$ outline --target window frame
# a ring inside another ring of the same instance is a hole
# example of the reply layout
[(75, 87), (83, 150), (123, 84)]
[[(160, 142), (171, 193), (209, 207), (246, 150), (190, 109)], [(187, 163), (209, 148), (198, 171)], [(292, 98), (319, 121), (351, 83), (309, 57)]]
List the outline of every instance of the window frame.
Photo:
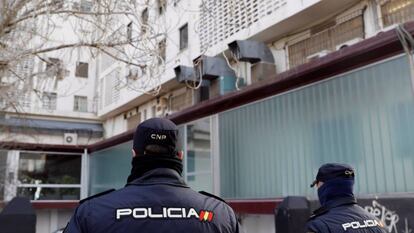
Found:
[[(13, 176), (14, 184), (15, 189), (14, 189), (16, 196), (19, 188), (38, 188), (45, 189), (43, 188), (56, 189), (78, 189), (79, 193), (78, 199), (39, 199), (35, 200), (30, 197), (31, 202), (47, 201), (51, 201), (80, 200), (84, 191), (85, 187), (83, 179), (84, 172), (83, 163), (84, 163), (83, 158), (84, 154), (80, 153), (68, 152), (41, 151), (22, 150), (15, 151), (6, 151), (6, 155), (10, 157), (9, 153), (12, 152), (18, 153), (10, 156), (19, 156), (18, 163), (19, 164), (17, 167), (16, 172)], [(61, 184), (63, 183), (57, 184), (49, 183), (37, 184), (21, 183), (19, 179), (21, 155), (22, 153), (38, 155), (44, 154), (47, 155), (49, 154), (57, 156), (79, 156), (80, 164), (79, 183), (69, 184)], [(7, 195), (5, 192), (5, 198)]]
[[(74, 96), (74, 104), (73, 111), (78, 112), (88, 112), (88, 98), (87, 96), (75, 95)], [(84, 107), (82, 109), (82, 104), (79, 103), (85, 103)], [(81, 102), (78, 102), (79, 101)], [(83, 101), (85, 102), (82, 102)]]

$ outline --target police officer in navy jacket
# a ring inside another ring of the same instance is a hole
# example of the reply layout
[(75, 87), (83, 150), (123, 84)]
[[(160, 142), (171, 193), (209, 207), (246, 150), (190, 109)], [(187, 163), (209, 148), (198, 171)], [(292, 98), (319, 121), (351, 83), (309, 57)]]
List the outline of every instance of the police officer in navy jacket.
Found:
[[(194, 233), (198, 232), (233, 233), (239, 232), (239, 226), (234, 212), (223, 200), (205, 192), (199, 193), (189, 188), (181, 177), (182, 171), (182, 152), (178, 152), (176, 146), (178, 130), (176, 125), (168, 119), (152, 118), (140, 124), (134, 134), (132, 168), (127, 185), (122, 189), (102, 193), (83, 200), (65, 229), (64, 233), (135, 233), (139, 232), (146, 233), (180, 233), (185, 232)], [(112, 158), (116, 160), (116, 155)]]
[(318, 190), (318, 195), (321, 206), (309, 220), (307, 226), (308, 232), (323, 233), (340, 233), (344, 232), (357, 233), (387, 233), (381, 222), (358, 205), (354, 196), (353, 191), (355, 172), (353, 168), (346, 164), (328, 163), (320, 167), (315, 181), (312, 183), (311, 187), (317, 186)]

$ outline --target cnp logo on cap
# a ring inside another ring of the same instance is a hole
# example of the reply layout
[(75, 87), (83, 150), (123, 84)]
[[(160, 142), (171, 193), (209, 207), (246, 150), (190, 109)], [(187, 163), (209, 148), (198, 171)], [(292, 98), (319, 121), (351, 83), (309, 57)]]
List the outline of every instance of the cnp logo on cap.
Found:
[(159, 134), (152, 134), (150, 135), (151, 139), (158, 140), (163, 140), (167, 139), (167, 135)]

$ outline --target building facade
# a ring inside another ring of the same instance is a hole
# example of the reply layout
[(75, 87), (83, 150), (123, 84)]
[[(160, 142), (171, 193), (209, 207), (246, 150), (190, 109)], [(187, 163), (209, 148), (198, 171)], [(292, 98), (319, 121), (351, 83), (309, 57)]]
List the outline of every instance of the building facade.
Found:
[[(138, 123), (152, 117), (168, 117), (180, 126), (180, 145), (184, 152), (184, 178), (193, 189), (215, 193), (227, 199), (238, 213), (246, 232), (274, 232), (274, 210), (283, 196), (294, 195), (315, 197), (314, 190), (308, 188), (320, 164), (327, 162), (344, 162), (352, 164), (357, 170), (356, 193), (360, 195), (405, 193), (411, 195), (414, 191), (414, 184), (408, 178), (413, 176), (414, 164), (413, 122), (414, 112), (413, 77), (407, 57), (396, 34), (396, 25), (404, 23), (404, 28), (412, 35), (414, 31), (414, 2), (406, 0), (329, 1), (325, 0), (278, 1), (157, 1), (142, 6), (141, 18), (154, 30), (166, 32), (151, 45), (159, 48), (159, 54), (139, 68), (127, 66), (103, 54), (94, 60), (87, 60), (91, 76), (83, 95), (95, 101), (96, 111), (82, 116), (67, 112), (56, 117), (74, 123), (67, 128), (77, 128), (77, 145), (66, 145), (60, 141), (64, 135), (44, 137), (46, 141), (15, 145), (3, 143), (3, 163), (16, 168), (15, 174), (29, 174), (49, 162), (62, 182), (47, 181), (49, 186), (22, 183), (13, 189), (21, 190), (37, 187), (32, 196), (40, 211), (54, 211), (54, 226), (59, 227), (68, 214), (76, 205), (76, 201), (68, 201), (110, 189), (123, 187), (129, 172), (133, 131)], [(131, 30), (131, 36), (143, 36), (149, 28), (130, 29), (130, 21), (125, 19), (124, 30)], [(63, 189), (56, 195), (45, 196), (46, 201), (40, 201), (41, 192), (47, 189)], [(244, 49), (242, 41), (254, 41), (258, 52)], [(90, 131), (91, 139), (82, 139), (82, 131), (85, 127)], [(75, 111), (75, 105), (85, 100), (72, 95)], [(77, 189), (76, 193), (64, 194), (65, 189)], [(4, 191), (4, 196), (13, 195), (16, 191)], [(30, 162), (35, 155), (43, 160)], [(76, 74), (67, 83), (72, 83), (77, 79)], [(209, 64), (214, 64), (216, 68), (209, 71)], [(61, 104), (67, 109), (71, 104)], [(47, 144), (39, 148), (35, 144)], [(66, 165), (73, 170), (65, 171)], [(13, 124), (20, 125), (17, 118)], [(64, 151), (65, 156), (56, 156)], [(12, 186), (5, 184), (5, 190)]]

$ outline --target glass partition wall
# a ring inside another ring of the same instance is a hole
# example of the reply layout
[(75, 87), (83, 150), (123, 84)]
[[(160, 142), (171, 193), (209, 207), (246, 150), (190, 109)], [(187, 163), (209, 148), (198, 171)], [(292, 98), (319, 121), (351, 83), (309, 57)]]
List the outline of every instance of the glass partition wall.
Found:
[(316, 190), (308, 188), (320, 165), (329, 162), (347, 162), (356, 168), (356, 192), (360, 194), (414, 192), (414, 183), (411, 179), (414, 175), (414, 100), (407, 58), (401, 56), (353, 71), (322, 82), (298, 89), (219, 114), (220, 156), (220, 178), (221, 196), (228, 198), (259, 198), (280, 197), (288, 195), (314, 195)]

